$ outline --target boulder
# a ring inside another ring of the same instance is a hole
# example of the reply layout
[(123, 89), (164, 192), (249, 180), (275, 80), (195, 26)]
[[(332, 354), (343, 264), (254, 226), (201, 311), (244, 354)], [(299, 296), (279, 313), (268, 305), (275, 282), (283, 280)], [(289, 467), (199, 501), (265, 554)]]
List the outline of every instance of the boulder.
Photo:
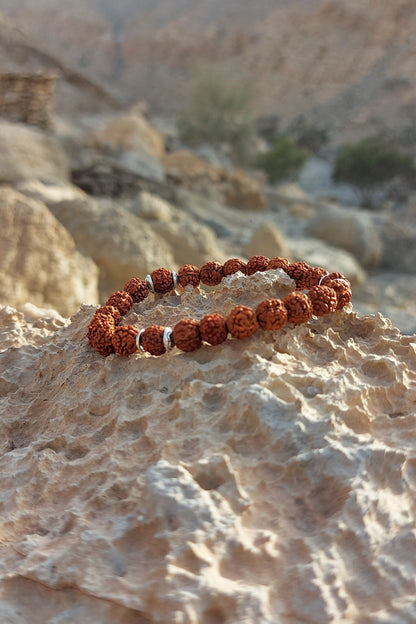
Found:
[(271, 223), (265, 223), (257, 228), (253, 233), (249, 241), (243, 249), (243, 252), (247, 258), (249, 258), (255, 255), (264, 255), (270, 258), (277, 256), (286, 257), (288, 256), (288, 249), (284, 237), (277, 227)]
[[(18, 624), (118, 624), (309, 623), (406, 624), (414, 621), (413, 585), (416, 574), (415, 496), (415, 406), (416, 368), (414, 337), (404, 336), (379, 314), (360, 318), (351, 308), (275, 332), (258, 330), (250, 339), (230, 339), (215, 347), (206, 345), (191, 354), (175, 349), (159, 357), (135, 354), (126, 359), (114, 354), (104, 359), (89, 347), (84, 334), (96, 307), (86, 305), (64, 326), (50, 317), (33, 322), (9, 307), (0, 309), (0, 439), (2, 562), (0, 573), (0, 622)], [(226, 315), (235, 303), (249, 304), (286, 293), (291, 283), (280, 270), (248, 277), (233, 275), (206, 297), (189, 289), (174, 306), (164, 298), (135, 305), (126, 323), (171, 325), (184, 318), (200, 318), (210, 310)]]
[(311, 218), (306, 226), (306, 234), (324, 241), (335, 247), (343, 249), (353, 255), (364, 268), (373, 268), (379, 265), (382, 254), (382, 244), (378, 230), (377, 217), (367, 211), (350, 208), (343, 208), (333, 205), (322, 205), (315, 208), (315, 216)]
[(207, 161), (186, 150), (179, 150), (165, 155), (162, 160), (168, 177), (172, 181), (190, 190), (203, 194), (207, 194), (212, 198), (220, 201), (228, 206), (244, 209), (265, 209), (265, 199), (261, 183), (241, 170), (230, 170), (211, 164)]
[(0, 184), (9, 184), (13, 185), (24, 180), (41, 180), (45, 182), (67, 182), (70, 177), (70, 167), (69, 162), (57, 139), (52, 134), (22, 124), (0, 121)]
[(101, 301), (114, 291), (121, 289), (124, 283), (129, 279), (136, 276), (144, 278), (146, 274), (159, 267), (175, 268), (175, 264), (170, 246), (162, 237), (157, 234), (149, 224), (135, 216), (114, 201), (94, 199), (84, 194), (82, 198), (67, 200), (48, 202), (49, 209), (72, 235), (79, 250), (84, 254), (93, 258), (99, 269), (99, 284)]
[(94, 138), (96, 145), (100, 148), (110, 149), (114, 151), (125, 152), (144, 152), (158, 159), (165, 154), (164, 138), (149, 122), (143, 114), (136, 108), (123, 115), (112, 119), (94, 132)]
[(389, 218), (383, 220), (380, 229), (380, 235), (382, 243), (382, 254), (380, 262), (381, 268), (401, 273), (408, 273), (415, 274), (416, 270), (416, 226), (409, 222), (403, 221), (398, 223)]
[(69, 315), (79, 308), (82, 302), (98, 303), (98, 268), (92, 260), (79, 252), (72, 236), (67, 230), (50, 212), (44, 204), (29, 198), (9, 188), (0, 188), (0, 209), (2, 226), (0, 230), (0, 264), (2, 276), (0, 283), (0, 301), (5, 304), (17, 306), (30, 302), (38, 306), (55, 308), (60, 314)]

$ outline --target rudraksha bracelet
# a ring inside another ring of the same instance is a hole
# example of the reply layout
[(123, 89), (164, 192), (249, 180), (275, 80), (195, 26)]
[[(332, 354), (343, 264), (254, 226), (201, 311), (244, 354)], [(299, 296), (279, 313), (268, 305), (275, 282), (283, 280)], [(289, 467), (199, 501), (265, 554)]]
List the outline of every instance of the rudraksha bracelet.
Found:
[[(337, 272), (329, 273), (321, 267), (312, 267), (303, 262), (290, 263), (286, 258), (276, 257), (272, 259), (259, 255), (253, 257), (246, 263), (236, 258), (228, 260), (223, 264), (216, 262), (207, 262), (199, 269), (193, 265), (186, 264), (176, 272), (163, 268), (155, 269), (145, 280), (134, 278), (128, 281), (121, 290), (113, 293), (102, 307), (97, 309), (88, 327), (87, 338), (91, 347), (104, 357), (115, 353), (126, 357), (140, 351), (156, 356), (161, 355), (175, 347), (185, 352), (195, 351), (205, 343), (218, 346), (230, 336), (237, 339), (244, 339), (253, 335), (259, 328), (266, 331), (275, 331), (287, 324), (298, 325), (307, 321), (313, 316), (319, 317), (341, 309), (351, 301), (352, 294), (350, 284), (344, 276)], [(281, 268), (296, 282), (296, 291), (290, 293), (282, 299), (266, 299), (259, 303), (255, 309), (242, 305), (234, 306), (227, 317), (214, 313), (207, 314), (199, 320), (189, 318), (179, 321), (173, 328), (156, 325), (138, 329), (132, 325), (121, 324), (122, 317), (129, 312), (134, 304), (142, 301), (151, 293), (167, 294), (180, 285), (184, 288), (188, 285), (197, 288), (200, 283), (212, 286), (218, 285), (223, 278), (239, 271), (246, 275), (251, 275), (258, 271), (264, 271)]]

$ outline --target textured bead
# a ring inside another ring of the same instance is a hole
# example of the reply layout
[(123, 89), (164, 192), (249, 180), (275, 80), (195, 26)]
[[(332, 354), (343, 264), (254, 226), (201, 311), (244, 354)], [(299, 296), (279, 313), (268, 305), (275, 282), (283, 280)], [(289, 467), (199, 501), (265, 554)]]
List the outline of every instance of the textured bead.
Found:
[(199, 327), (201, 339), (212, 345), (216, 345), (220, 344), (226, 340), (228, 335), (228, 331), (226, 321), (224, 317), (217, 313), (212, 313), (204, 316), (199, 323)]
[(138, 333), (138, 329), (131, 325), (123, 325), (115, 328), (112, 338), (112, 343), (116, 354), (127, 357), (129, 356), (137, 351), (136, 338)]
[(123, 290), (130, 294), (132, 298), (134, 303), (139, 303), (147, 297), (149, 293), (149, 289), (148, 285), (145, 280), (143, 280), (136, 278), (132, 278), (124, 285)]
[(247, 275), (251, 275), (258, 271), (262, 272), (268, 270), (269, 260), (266, 256), (260, 255), (256, 255), (251, 258), (247, 263)]
[(268, 269), (276, 269), (280, 268), (284, 270), (285, 272), (290, 262), (286, 259), (281, 257), (275, 257), (270, 260), (269, 261), (268, 265)]
[(178, 271), (179, 283), (184, 289), (188, 285), (192, 285), (195, 289), (199, 285), (200, 281), (200, 275), (199, 270), (196, 266), (188, 264), (184, 264)]
[[(338, 281), (338, 279), (326, 281), (325, 285), (329, 287), (335, 291), (337, 298), (337, 304), (336, 309), (340, 310), (350, 302), (352, 298), (352, 294), (350, 286), (346, 282), (342, 281)], [(344, 277), (340, 279), (345, 279)]]
[(283, 303), (280, 299), (267, 299), (258, 304), (256, 311), (256, 315), (259, 326), (264, 330), (275, 331), (283, 327), (287, 321), (287, 310)]
[(241, 260), (237, 258), (233, 258), (226, 261), (223, 266), (223, 270), (224, 276), (230, 275), (240, 271), (244, 274), (248, 273), (247, 272), (247, 267), (246, 263)]
[(319, 284), (320, 281), (327, 273), (326, 269), (319, 267), (310, 267), (308, 273), (306, 277), (306, 288), (310, 288)]
[(186, 352), (190, 352), (200, 348), (202, 343), (199, 328), (199, 323), (194, 319), (183, 319), (176, 324), (173, 329), (173, 339), (176, 347)]
[(312, 304), (313, 314), (319, 317), (332, 312), (337, 308), (337, 296), (335, 290), (327, 286), (317, 285), (309, 289), (308, 296)]
[(211, 286), (218, 285), (221, 281), (224, 275), (223, 271), (223, 267), (220, 263), (212, 261), (204, 264), (200, 269), (200, 281), (204, 284)]
[(141, 345), (143, 349), (152, 355), (158, 356), (164, 354), (166, 350), (163, 343), (163, 339), (164, 327), (157, 325), (153, 325), (146, 328), (141, 335)]
[(336, 279), (343, 279), (347, 281), (348, 281), (346, 277), (339, 272), (330, 272), (332, 273), (327, 274), (322, 278), (321, 285), (328, 285), (328, 282), (333, 280)]
[(112, 342), (115, 326), (114, 320), (109, 317), (108, 318), (98, 317), (90, 323), (87, 335), (88, 341), (91, 347), (105, 358), (112, 353), (114, 353), (114, 348)]
[(166, 294), (170, 292), (174, 287), (174, 283), (171, 271), (165, 268), (160, 268), (155, 270), (150, 274), (155, 292), (161, 294)]
[(296, 288), (300, 290), (307, 288), (307, 278), (309, 271), (311, 267), (302, 261), (290, 263), (285, 271), (296, 283)]
[(106, 306), (99, 307), (96, 311), (91, 322), (95, 319), (101, 317), (105, 319), (109, 317), (113, 319), (116, 325), (120, 322), (122, 316), (120, 312), (116, 307), (112, 306)]
[(226, 321), (228, 330), (234, 338), (244, 339), (253, 335), (259, 327), (258, 324), (255, 312), (249, 307), (242, 305), (236, 305), (231, 311), (228, 316)]
[(288, 323), (292, 323), (296, 325), (307, 321), (312, 316), (312, 305), (310, 300), (306, 294), (295, 292), (290, 293), (283, 299), (283, 303), (287, 310), (288, 315), (287, 320)]
[(113, 306), (117, 308), (120, 312), (123, 317), (126, 313), (130, 311), (133, 305), (133, 300), (131, 296), (127, 292), (123, 291), (116, 291), (109, 297), (104, 306)]

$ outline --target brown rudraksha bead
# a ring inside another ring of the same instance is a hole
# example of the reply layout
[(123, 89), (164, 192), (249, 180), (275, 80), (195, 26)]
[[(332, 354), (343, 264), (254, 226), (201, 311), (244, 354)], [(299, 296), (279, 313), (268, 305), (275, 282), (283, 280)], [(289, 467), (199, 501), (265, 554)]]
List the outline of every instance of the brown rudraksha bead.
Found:
[(87, 336), (90, 346), (94, 348), (98, 353), (104, 357), (106, 357), (112, 353), (114, 353), (114, 348), (112, 343), (112, 339), (115, 328), (115, 324), (111, 317), (103, 318), (105, 317), (96, 317), (89, 325)]
[(166, 350), (163, 341), (163, 335), (165, 327), (157, 325), (153, 325), (146, 328), (142, 333), (140, 339), (140, 343), (143, 349), (152, 355), (158, 356), (164, 354)]
[(230, 312), (226, 320), (227, 328), (233, 337), (239, 339), (244, 339), (253, 335), (257, 330), (259, 326), (257, 320), (254, 310), (244, 305), (236, 305)]
[(161, 294), (166, 294), (170, 292), (174, 287), (174, 283), (172, 273), (168, 269), (164, 268), (160, 268), (155, 270), (150, 274), (155, 292)]
[(124, 285), (123, 290), (130, 294), (132, 298), (134, 303), (139, 303), (147, 297), (149, 293), (149, 289), (148, 285), (145, 280), (143, 280), (136, 278), (132, 278)]
[(285, 271), (289, 264), (289, 262), (287, 259), (280, 257), (274, 257), (269, 261), (268, 265), (268, 269), (276, 269), (280, 268), (284, 270)]
[(247, 275), (252, 275), (258, 271), (262, 272), (268, 270), (269, 260), (266, 256), (260, 255), (256, 255), (251, 258), (247, 263)]
[(284, 271), (296, 282), (296, 288), (300, 290), (307, 288), (308, 276), (308, 272), (311, 267), (302, 261), (290, 263)]
[(310, 267), (308, 273), (306, 277), (306, 288), (311, 288), (311, 287), (319, 285), (321, 278), (327, 274), (326, 268), (318, 267)]
[(199, 328), (201, 339), (212, 345), (219, 345), (227, 339), (228, 331), (226, 321), (224, 317), (217, 313), (211, 313), (204, 316), (199, 323)]
[(325, 282), (325, 286), (329, 287), (335, 291), (337, 298), (337, 304), (336, 309), (339, 310), (346, 306), (350, 302), (352, 298), (352, 294), (349, 282), (343, 281), (345, 278), (341, 278), (339, 279), (335, 279)]
[(116, 354), (127, 357), (136, 352), (137, 351), (136, 338), (138, 333), (138, 329), (131, 325), (123, 325), (115, 328), (112, 339), (112, 343)]
[(327, 286), (317, 285), (309, 289), (308, 296), (312, 304), (313, 314), (319, 317), (334, 312), (337, 306), (337, 296), (335, 290)]
[(275, 331), (283, 327), (287, 321), (287, 310), (280, 299), (267, 299), (258, 304), (256, 311), (256, 315), (259, 326), (264, 330)]
[(120, 312), (123, 317), (126, 313), (130, 311), (133, 305), (133, 300), (129, 293), (122, 291), (116, 291), (109, 297), (104, 306), (113, 306), (117, 308)]
[(178, 271), (178, 276), (180, 285), (184, 288), (189, 284), (195, 288), (199, 285), (200, 281), (200, 277), (199, 270), (196, 266), (188, 264), (184, 264)]
[(96, 311), (91, 322), (92, 323), (96, 318), (101, 317), (105, 319), (109, 317), (113, 319), (116, 326), (120, 321), (122, 316), (120, 312), (116, 307), (112, 306), (106, 306), (99, 307)]
[(202, 342), (201, 340), (198, 321), (194, 319), (183, 319), (174, 326), (172, 335), (175, 346), (185, 352), (191, 352), (201, 347)]
[(246, 263), (241, 260), (237, 258), (233, 258), (226, 261), (223, 266), (223, 270), (224, 276), (228, 276), (237, 272), (240, 271), (244, 274), (248, 273), (247, 272), (247, 267)]
[(200, 281), (204, 284), (211, 286), (218, 285), (221, 281), (224, 275), (223, 271), (223, 267), (219, 262), (212, 261), (204, 264), (200, 269)]
[(297, 325), (307, 321), (312, 316), (312, 305), (310, 300), (306, 294), (298, 292), (291, 292), (283, 299), (283, 303), (287, 310), (288, 315), (287, 318), (287, 322)]
[(326, 274), (323, 278), (321, 282), (321, 285), (328, 285), (328, 282), (335, 279), (343, 279), (347, 281), (348, 281), (346, 277), (339, 272), (332, 272), (328, 274)]

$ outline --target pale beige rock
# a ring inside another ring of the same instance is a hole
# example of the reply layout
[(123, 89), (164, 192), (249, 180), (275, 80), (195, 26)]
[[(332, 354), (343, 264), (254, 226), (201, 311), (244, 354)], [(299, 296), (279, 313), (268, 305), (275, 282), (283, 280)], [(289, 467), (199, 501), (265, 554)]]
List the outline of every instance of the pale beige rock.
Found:
[(97, 130), (93, 135), (98, 146), (126, 152), (146, 152), (157, 158), (161, 158), (165, 154), (164, 141), (162, 136), (149, 122), (139, 110), (135, 109), (125, 114), (111, 120), (103, 127)]
[(46, 182), (67, 182), (70, 177), (69, 161), (56, 138), (52, 135), (35, 128), (15, 123), (0, 121), (0, 184), (14, 184), (20, 181), (37, 179)]
[(131, 203), (127, 208), (134, 214), (143, 219), (154, 221), (169, 222), (173, 217), (174, 209), (168, 202), (157, 196), (143, 190), (139, 195), (136, 200)]
[(265, 208), (265, 198), (261, 183), (253, 177), (242, 171), (237, 169), (230, 171), (222, 167), (213, 164), (185, 149), (167, 153), (162, 159), (162, 163), (170, 180), (190, 190), (221, 200), (225, 205), (243, 209), (251, 209), (256, 210)]
[(114, 201), (94, 199), (84, 194), (67, 199), (59, 200), (59, 194), (47, 200), (49, 209), (72, 235), (79, 250), (85, 255), (91, 257), (99, 268), (99, 284), (100, 300), (104, 301), (113, 291), (120, 290), (128, 279), (137, 276), (144, 278), (146, 274), (161, 266), (174, 269), (174, 261), (171, 249), (167, 242), (155, 232), (149, 224), (135, 216)]
[(265, 223), (257, 228), (254, 232), (248, 243), (243, 249), (244, 254), (249, 258), (255, 255), (264, 255), (270, 258), (277, 256), (287, 257), (289, 253), (283, 236), (276, 226), (271, 223)]
[(27, 197), (9, 188), (0, 188), (0, 210), (2, 227), (0, 229), (0, 265), (2, 277), (0, 284), (0, 302), (19, 306), (29, 301), (39, 306), (56, 308), (61, 314), (70, 315), (83, 302), (98, 302), (98, 268), (92, 260), (79, 252), (71, 235), (48, 210), (45, 205)]
[(345, 250), (352, 254), (360, 263), (365, 268), (377, 267), (380, 263), (382, 255), (382, 244), (377, 221), (377, 217), (365, 211), (347, 207), (343, 208), (336, 206), (322, 205), (316, 209), (315, 216), (309, 221), (306, 230), (309, 235), (323, 240), (331, 245)]
[[(2, 494), (0, 580), (2, 621), (37, 624), (77, 621), (96, 624), (200, 624), (249, 622), (255, 624), (353, 622), (359, 624), (379, 624), (381, 612), (393, 624), (412, 621), (414, 610), (415, 547), (414, 407), (416, 400), (416, 338), (403, 336), (380, 316), (357, 317), (350, 309), (275, 333), (258, 332), (253, 338), (184, 354), (175, 350), (160, 358), (142, 356), (101, 358), (86, 344), (85, 333), (94, 308), (85, 306), (66, 326), (53, 319), (31, 322), (9, 307), (0, 310), (0, 336), (5, 350), (0, 354), (0, 405)], [(226, 314), (235, 302), (251, 304), (274, 293), (281, 297), (293, 284), (280, 270), (246, 277), (231, 276), (208, 297), (188, 290), (180, 300), (168, 298), (135, 306), (128, 320), (140, 324), (167, 323), (215, 309)]]

